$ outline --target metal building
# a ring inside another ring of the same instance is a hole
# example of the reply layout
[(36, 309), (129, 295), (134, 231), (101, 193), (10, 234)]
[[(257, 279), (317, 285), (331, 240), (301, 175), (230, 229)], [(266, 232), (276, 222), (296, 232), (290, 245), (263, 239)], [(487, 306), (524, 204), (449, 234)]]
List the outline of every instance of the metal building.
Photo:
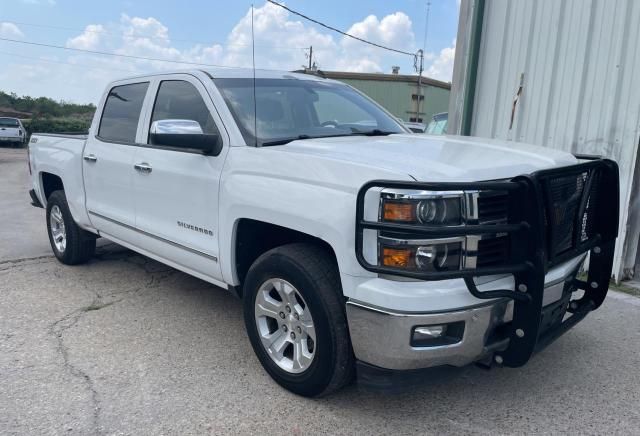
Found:
[(640, 121), (640, 1), (632, 0), (542, 0), (521, 1), (499, 0), (462, 0), (461, 4), (452, 90), (449, 111), (449, 133), (471, 135), (526, 142), (576, 153), (604, 155), (617, 161), (620, 167), (621, 187), (620, 235), (616, 249), (614, 276), (618, 280), (632, 277), (636, 266), (640, 229), (640, 175), (637, 169)]
[(411, 75), (371, 73), (338, 72), (317, 70), (312, 73), (320, 76), (341, 81), (350, 85), (369, 96), (384, 107), (395, 116), (405, 121), (428, 123), (434, 114), (444, 112), (448, 109), (451, 84), (433, 79), (422, 77), (419, 85), (418, 75)]

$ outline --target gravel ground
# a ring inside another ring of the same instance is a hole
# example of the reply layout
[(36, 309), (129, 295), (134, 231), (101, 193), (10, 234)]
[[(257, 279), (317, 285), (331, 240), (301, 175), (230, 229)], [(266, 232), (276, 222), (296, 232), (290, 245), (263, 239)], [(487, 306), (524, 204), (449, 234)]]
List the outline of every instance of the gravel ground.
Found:
[(281, 389), (262, 370), (249, 345), (242, 320), (241, 303), (225, 291), (118, 246), (102, 241), (96, 258), (86, 265), (68, 268), (52, 258), (46, 237), (43, 211), (28, 206), (25, 151), (0, 149), (0, 327), (0, 434), (137, 434), (526, 434), (640, 434), (640, 299), (613, 291), (602, 307), (522, 368), (484, 370), (473, 366), (428, 374), (423, 383), (402, 394), (386, 395), (367, 392), (354, 385), (330, 397), (319, 400), (302, 399)]

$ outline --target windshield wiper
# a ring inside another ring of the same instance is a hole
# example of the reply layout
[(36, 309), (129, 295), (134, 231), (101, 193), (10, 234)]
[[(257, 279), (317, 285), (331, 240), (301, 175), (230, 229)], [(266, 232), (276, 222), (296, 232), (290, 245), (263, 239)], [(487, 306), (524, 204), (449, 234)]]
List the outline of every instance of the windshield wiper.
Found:
[(354, 135), (375, 136), (387, 136), (393, 134), (399, 133), (401, 132), (387, 131), (386, 131), (378, 129), (372, 129), (374, 130), (366, 131), (357, 131), (352, 134)]
[(261, 143), (261, 146), (271, 146), (284, 145), (296, 140), (309, 139), (315, 139), (337, 137), (360, 136), (385, 136), (393, 134), (400, 133), (400, 132), (389, 131), (385, 131), (378, 129), (374, 129), (369, 131), (357, 131), (350, 133), (344, 133), (328, 135), (313, 136), (309, 135), (303, 134), (293, 137), (274, 140)]
[(261, 143), (261, 146), (269, 146), (284, 145), (296, 140), (306, 139), (310, 139), (311, 137), (312, 136), (302, 134), (295, 137), (286, 138), (275, 140), (264, 142)]

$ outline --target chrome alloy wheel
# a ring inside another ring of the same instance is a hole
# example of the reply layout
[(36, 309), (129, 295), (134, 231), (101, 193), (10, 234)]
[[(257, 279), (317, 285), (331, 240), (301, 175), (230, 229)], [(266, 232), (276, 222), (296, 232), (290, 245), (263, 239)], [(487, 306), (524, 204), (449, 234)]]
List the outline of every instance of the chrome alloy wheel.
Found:
[(299, 292), (293, 285), (283, 279), (273, 278), (263, 283), (260, 287), (256, 296), (254, 307), (256, 324), (263, 347), (276, 365), (289, 373), (300, 373), (308, 369), (314, 359), (316, 348), (316, 332), (309, 308)]
[(64, 221), (62, 213), (58, 205), (54, 205), (51, 209), (50, 214), (50, 223), (51, 235), (54, 243), (57, 249), (60, 253), (64, 253), (66, 246), (67, 239), (66, 235), (66, 231)]

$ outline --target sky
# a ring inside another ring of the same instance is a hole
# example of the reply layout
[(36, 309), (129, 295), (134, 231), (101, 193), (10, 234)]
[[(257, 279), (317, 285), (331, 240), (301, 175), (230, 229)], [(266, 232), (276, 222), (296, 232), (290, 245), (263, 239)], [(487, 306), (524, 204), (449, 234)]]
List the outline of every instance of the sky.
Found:
[[(222, 66), (251, 67), (251, 0), (192, 0), (188, 1), (136, 0), (0, 0), (0, 38), (125, 55)], [(135, 74), (198, 67), (184, 64), (108, 56), (0, 40), (0, 90), (20, 95), (43, 96), (76, 103), (97, 103), (107, 82)], [(415, 74), (413, 57), (376, 48), (333, 32), (263, 0), (254, 0), (255, 68), (295, 70), (308, 63), (308, 47), (313, 45), (313, 58), (319, 69), (333, 71), (390, 72), (393, 65), (400, 66), (400, 73)], [(331, 26), (370, 41), (413, 54), (424, 45), (427, 0), (285, 0), (286, 6)], [(425, 53), (425, 76), (446, 81), (451, 81), (460, 0), (430, 0), (430, 15)]]

